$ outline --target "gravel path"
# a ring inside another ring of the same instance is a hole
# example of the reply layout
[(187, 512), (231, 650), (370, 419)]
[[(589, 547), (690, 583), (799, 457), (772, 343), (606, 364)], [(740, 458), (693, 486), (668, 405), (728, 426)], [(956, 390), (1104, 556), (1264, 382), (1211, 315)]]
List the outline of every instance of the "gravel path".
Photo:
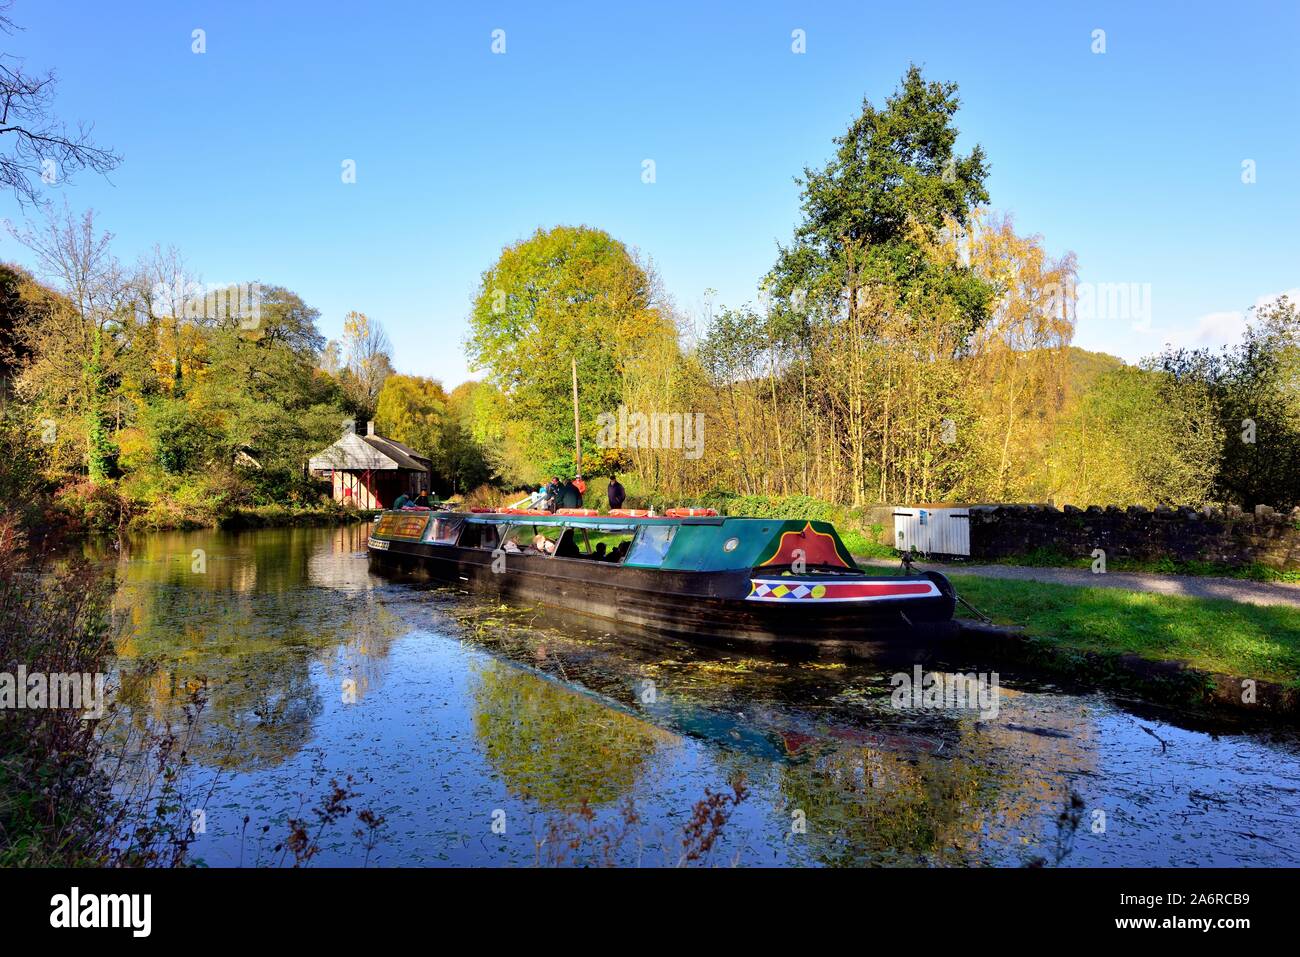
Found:
[[(916, 567), (935, 569), (951, 575), (972, 575), (991, 578), (1041, 582), (1086, 587), (1118, 588), (1127, 590), (1201, 598), (1222, 599), (1257, 605), (1282, 605), (1300, 608), (1300, 584), (1260, 582), (1228, 578), (1151, 573), (1122, 572), (1095, 574), (1088, 569), (945, 563), (917, 563)], [(893, 560), (858, 558), (859, 565), (896, 568), (900, 564)]]

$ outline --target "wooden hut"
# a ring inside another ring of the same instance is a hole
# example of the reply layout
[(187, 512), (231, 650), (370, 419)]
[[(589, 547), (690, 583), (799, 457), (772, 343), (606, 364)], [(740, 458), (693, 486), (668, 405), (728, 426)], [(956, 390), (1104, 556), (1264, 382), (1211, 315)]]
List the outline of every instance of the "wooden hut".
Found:
[(318, 477), (331, 479), (334, 500), (365, 510), (387, 508), (403, 493), (411, 497), (430, 489), (431, 460), (400, 442), (374, 434), (374, 422), (367, 422), (364, 434), (350, 432), (309, 460), (309, 470)]

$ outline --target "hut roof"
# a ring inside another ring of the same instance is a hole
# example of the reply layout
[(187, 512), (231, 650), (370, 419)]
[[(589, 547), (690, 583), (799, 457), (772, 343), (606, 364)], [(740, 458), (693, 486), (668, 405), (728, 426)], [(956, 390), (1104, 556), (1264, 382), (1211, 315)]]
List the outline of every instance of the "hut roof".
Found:
[(366, 435), (360, 437), (369, 445), (394, 462), (401, 468), (422, 471), (427, 471), (431, 466), (431, 459), (422, 455), (404, 444), (378, 435)]
[(309, 460), (309, 468), (313, 470), (401, 470), (428, 471), (432, 461), (401, 443), (376, 435), (360, 435), (349, 433)]

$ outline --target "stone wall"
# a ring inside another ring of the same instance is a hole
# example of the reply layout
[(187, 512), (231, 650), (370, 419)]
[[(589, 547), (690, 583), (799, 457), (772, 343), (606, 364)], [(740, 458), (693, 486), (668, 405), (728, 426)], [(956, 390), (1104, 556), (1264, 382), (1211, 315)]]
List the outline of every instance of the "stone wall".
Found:
[(1104, 549), (1109, 560), (1119, 557), (1153, 561), (1167, 558), (1182, 561), (1199, 561), (1239, 566), (1255, 563), (1286, 570), (1300, 569), (1300, 507), (1287, 515), (1261, 505), (1252, 513), (1233, 508), (1218, 509), (1118, 507), (1058, 508), (1048, 505), (994, 505), (970, 507), (972, 559), (1006, 558), (1045, 548), (1074, 557), (1090, 556), (1094, 549)]
[(894, 542), (894, 513), (898, 507), (891, 505), (877, 505), (864, 507), (860, 509), (861, 520), (864, 530), (868, 530), (875, 526), (879, 526), (879, 533), (874, 536), (875, 540), (881, 544), (892, 546)]

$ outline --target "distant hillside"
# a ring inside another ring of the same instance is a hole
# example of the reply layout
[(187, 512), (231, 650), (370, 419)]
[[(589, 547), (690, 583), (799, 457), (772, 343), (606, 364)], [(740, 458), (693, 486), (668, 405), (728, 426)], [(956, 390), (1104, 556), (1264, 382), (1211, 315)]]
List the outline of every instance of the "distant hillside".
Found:
[(1123, 367), (1128, 364), (1122, 359), (1106, 353), (1089, 351), (1069, 345), (1066, 349), (1070, 368), (1070, 382), (1076, 392), (1085, 392), (1100, 375)]

